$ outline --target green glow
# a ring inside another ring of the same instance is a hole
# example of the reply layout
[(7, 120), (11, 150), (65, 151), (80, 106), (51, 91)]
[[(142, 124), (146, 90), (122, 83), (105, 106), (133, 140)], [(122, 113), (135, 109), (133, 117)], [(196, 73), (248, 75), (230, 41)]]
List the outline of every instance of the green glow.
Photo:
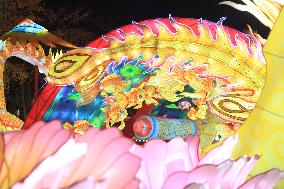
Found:
[(138, 67), (131, 64), (127, 64), (126, 66), (121, 68), (120, 70), (120, 74), (125, 78), (131, 78), (129, 79), (135, 78), (142, 74), (142, 72), (141, 68)]
[(93, 127), (102, 128), (104, 125), (105, 119), (106, 117), (104, 112), (102, 112), (96, 117), (94, 117), (91, 121), (91, 126)]
[(75, 92), (71, 93), (68, 97), (69, 100), (74, 100), (75, 101), (80, 99), (80, 92)]
[(180, 109), (180, 107), (174, 104), (168, 104), (170, 105), (166, 105), (165, 107), (171, 109)]
[(190, 64), (194, 61), (190, 59), (191, 60), (189, 60), (184, 64)]

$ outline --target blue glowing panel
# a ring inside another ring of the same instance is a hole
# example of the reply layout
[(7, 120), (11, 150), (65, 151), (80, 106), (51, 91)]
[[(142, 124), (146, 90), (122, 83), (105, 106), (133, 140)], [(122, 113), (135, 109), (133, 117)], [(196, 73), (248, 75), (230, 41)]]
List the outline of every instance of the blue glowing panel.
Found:
[(73, 94), (75, 91), (73, 86), (66, 86), (61, 89), (48, 109), (45, 114), (43, 118), (44, 121), (61, 120), (59, 121), (65, 122), (69, 122), (73, 124), (75, 120), (86, 120), (90, 122), (91, 122), (94, 117), (98, 116), (101, 112), (100, 108), (104, 106), (103, 102), (103, 98), (99, 95), (90, 103), (86, 105), (78, 107), (76, 106), (77, 102), (76, 100), (70, 100), (69, 96)]
[(27, 20), (24, 21), (12, 29), (10, 32), (22, 32), (35, 34), (42, 33), (48, 30), (45, 29), (45, 28), (37, 24), (32, 21), (27, 19)]

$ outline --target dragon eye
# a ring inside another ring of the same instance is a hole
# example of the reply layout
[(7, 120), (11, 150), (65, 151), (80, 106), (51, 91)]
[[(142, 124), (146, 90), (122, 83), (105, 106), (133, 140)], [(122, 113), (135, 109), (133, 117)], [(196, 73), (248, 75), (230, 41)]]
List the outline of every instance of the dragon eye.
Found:
[(221, 139), (221, 135), (216, 135), (214, 138), (213, 142), (211, 143), (215, 143), (220, 141)]

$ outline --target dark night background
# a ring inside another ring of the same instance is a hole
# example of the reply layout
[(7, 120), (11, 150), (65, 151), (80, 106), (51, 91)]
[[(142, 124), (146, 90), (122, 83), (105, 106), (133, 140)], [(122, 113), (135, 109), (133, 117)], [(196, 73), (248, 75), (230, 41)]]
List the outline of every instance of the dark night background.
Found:
[[(115, 1), (79, 0), (28, 0), (24, 1), (20, 0), (0, 0), (0, 34), (2, 35), (25, 18), (29, 18), (48, 29), (52, 33), (78, 46), (82, 46), (102, 35), (112, 30), (135, 21), (141, 21), (147, 19), (168, 17), (170, 13), (174, 17), (197, 18), (202, 18), (211, 21), (216, 22), (222, 17), (227, 17), (223, 24), (238, 30), (245, 32), (248, 24), (258, 33), (263, 37), (267, 38), (269, 29), (261, 24), (257, 19), (247, 12), (241, 12), (225, 5), (217, 5), (222, 0), (152, 0), (148, 1), (142, 0)], [(33, 84), (34, 80), (33, 76), (34, 72), (33, 66), (13, 57), (8, 59), (9, 64), (5, 64), (4, 78), (5, 90), (8, 111), (12, 113), (16, 113), (20, 118), (25, 119), (30, 109), (33, 102)], [(39, 89), (45, 83), (42, 76), (41, 76)], [(24, 76), (19, 80), (18, 75)], [(234, 0), (234, 2), (241, 3), (241, 1)]]
[[(47, 1), (47, 6), (55, 10), (65, 6), (70, 7), (69, 10), (72, 11), (83, 5), (85, 6), (88, 13), (88, 15), (82, 23), (78, 23), (77, 27), (83, 27), (99, 36), (121, 26), (132, 23), (130, 21), (140, 21), (153, 18), (162, 18), (167, 17), (170, 13), (173, 17), (202, 18), (211, 21), (217, 22), (222, 17), (228, 17), (224, 23), (226, 25), (242, 31), (246, 30), (246, 25), (249, 24), (261, 35), (266, 38), (269, 30), (264, 26), (250, 14), (246, 12), (241, 12), (225, 5), (217, 5), (222, 0), (147, 0), (149, 1), (141, 0), (115, 1), (108, 1), (86, 0), (82, 1), (78, 0), (65, 0), (57, 1), (53, 0), (51, 1)], [(42, 25), (48, 26), (43, 21)], [(242, 2), (234, 0), (236, 2)], [(75, 18), (78, 15), (74, 15)]]

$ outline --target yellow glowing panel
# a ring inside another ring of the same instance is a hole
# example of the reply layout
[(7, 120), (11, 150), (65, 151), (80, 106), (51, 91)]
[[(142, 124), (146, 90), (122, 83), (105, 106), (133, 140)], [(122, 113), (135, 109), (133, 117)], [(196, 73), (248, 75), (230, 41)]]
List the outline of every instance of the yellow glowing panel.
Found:
[[(284, 169), (284, 114), (284, 86), (283, 88), (284, 78), (283, 74), (284, 66), (284, 47), (283, 43), (284, 23), (284, 11), (282, 11), (273, 29), (263, 50), (267, 64), (267, 77), (264, 89), (255, 109), (238, 132), (240, 135), (240, 140), (234, 152), (234, 157), (237, 158), (244, 154), (251, 155), (258, 154), (262, 156), (253, 170), (252, 174), (254, 175), (276, 167), (282, 170)], [(284, 188), (284, 182), (280, 182), (277, 187), (280, 188)]]

